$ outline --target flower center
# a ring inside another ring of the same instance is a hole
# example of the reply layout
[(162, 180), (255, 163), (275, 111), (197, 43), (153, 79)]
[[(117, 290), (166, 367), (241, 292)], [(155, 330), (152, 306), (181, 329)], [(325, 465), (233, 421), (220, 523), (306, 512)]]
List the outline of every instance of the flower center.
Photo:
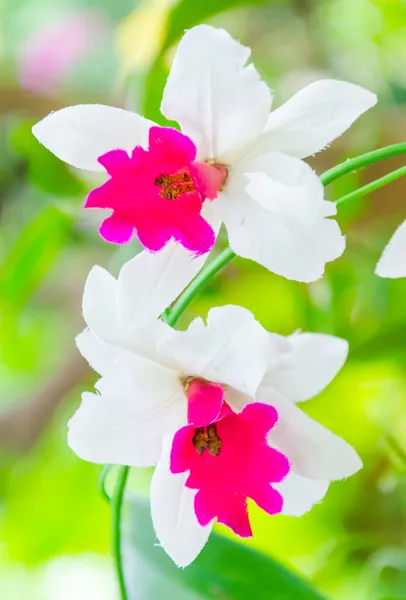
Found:
[(192, 439), (193, 445), (198, 453), (198, 454), (203, 455), (206, 450), (208, 451), (211, 456), (219, 456), (221, 450), (222, 444), (222, 440), (218, 437), (216, 425), (214, 423), (204, 427), (199, 427), (195, 429), (195, 434)]
[(216, 199), (228, 175), (227, 167), (221, 165), (196, 162), (197, 150), (192, 141), (186, 136), (174, 129), (154, 126), (150, 128), (148, 150), (136, 145), (130, 156), (124, 149), (116, 149), (99, 156), (98, 161), (106, 170), (110, 177), (101, 187), (95, 189), (89, 194), (85, 206), (91, 208), (112, 209), (112, 213), (104, 222), (99, 230), (103, 238), (115, 243), (126, 243), (136, 233), (142, 245), (151, 251), (159, 251), (173, 238), (196, 256), (204, 254), (212, 248), (215, 242), (215, 233), (211, 225), (202, 214), (204, 202)]
[(163, 198), (173, 200), (185, 193), (190, 192), (195, 193), (196, 189), (192, 178), (190, 172), (185, 170), (172, 175), (162, 174), (155, 178), (154, 184), (160, 188), (159, 195)]
[[(289, 471), (289, 463), (286, 457), (268, 444), (268, 433), (277, 423), (277, 411), (271, 406), (259, 403), (248, 404), (240, 413), (235, 413), (225, 401), (223, 395), (221, 410), (215, 407), (214, 398), (221, 399), (219, 385), (194, 379), (190, 385), (195, 387), (192, 394), (194, 403), (202, 404), (201, 411), (193, 410), (193, 418), (189, 420), (189, 424), (177, 431), (173, 439), (170, 458), (170, 469), (173, 474), (188, 472), (185, 486), (193, 490), (197, 490), (194, 502), (195, 513), (198, 521), (204, 527), (214, 518), (230, 527), (236, 533), (244, 537), (252, 535), (247, 509), (247, 499), (251, 498), (259, 506), (272, 515), (282, 511), (283, 500), (279, 492), (271, 484), (281, 482)], [(219, 413), (213, 418), (215, 412)]]

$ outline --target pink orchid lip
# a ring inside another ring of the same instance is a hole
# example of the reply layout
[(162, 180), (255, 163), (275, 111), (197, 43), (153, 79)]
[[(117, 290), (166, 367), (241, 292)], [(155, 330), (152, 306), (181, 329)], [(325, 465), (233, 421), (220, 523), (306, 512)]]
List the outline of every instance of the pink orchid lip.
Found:
[(185, 486), (197, 490), (194, 506), (197, 519), (202, 526), (206, 525), (213, 519), (230, 527), (234, 532), (242, 537), (252, 536), (247, 509), (247, 499), (251, 498), (264, 510), (270, 514), (277, 514), (282, 510), (283, 498), (270, 484), (279, 482), (289, 473), (289, 463), (286, 457), (275, 449), (268, 445), (267, 438), (269, 431), (275, 426), (278, 416), (274, 407), (256, 402), (249, 404), (237, 415), (224, 400), (224, 390), (221, 385), (194, 378), (188, 384), (187, 391), (189, 424), (176, 432), (173, 440), (170, 459), (170, 469), (173, 474), (189, 471)]
[(110, 177), (106, 183), (90, 192), (84, 208), (100, 208), (113, 210), (112, 214), (104, 221), (100, 229), (101, 236), (109, 242), (122, 244), (128, 242), (136, 232), (140, 242), (151, 251), (157, 251), (164, 247), (170, 239), (174, 239), (197, 256), (207, 253), (214, 246), (215, 234), (211, 226), (201, 215), (205, 199), (212, 200), (216, 198), (227, 177), (227, 167), (220, 165), (203, 163), (195, 160), (197, 151), (192, 141), (186, 136), (174, 129), (162, 127), (151, 127), (149, 134), (149, 149), (145, 150), (139, 146), (135, 147), (130, 157), (124, 150), (113, 150), (99, 157), (99, 162), (106, 170)]
[(193, 378), (186, 383), (186, 393), (188, 401), (188, 423), (197, 427), (210, 425), (218, 419), (223, 407), (224, 401), (224, 388), (219, 384), (209, 382), (199, 378)]
[(228, 170), (226, 166), (215, 163), (193, 162), (191, 166), (191, 171), (193, 175), (193, 178), (205, 197), (212, 200), (216, 198), (218, 194), (222, 189), (228, 177)]

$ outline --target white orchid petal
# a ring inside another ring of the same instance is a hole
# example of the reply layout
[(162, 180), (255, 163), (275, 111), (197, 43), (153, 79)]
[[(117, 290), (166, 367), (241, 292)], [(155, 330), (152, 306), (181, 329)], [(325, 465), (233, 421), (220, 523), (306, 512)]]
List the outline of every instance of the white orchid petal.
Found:
[(310, 511), (313, 506), (321, 501), (327, 492), (330, 482), (326, 481), (306, 478), (299, 475), (291, 469), (287, 476), (279, 483), (273, 483), (272, 486), (283, 496), (283, 503), (282, 514), (288, 516), (301, 516)]
[(214, 159), (218, 162), (229, 164), (259, 136), (264, 128), (271, 104), (271, 92), (252, 65), (245, 66), (251, 51), (233, 39), (226, 31), (205, 25), (199, 25), (186, 32), (179, 45), (165, 89), (161, 109), (165, 116), (179, 122), (184, 133), (192, 138), (197, 147), (201, 159)]
[(309, 399), (321, 392), (334, 378), (344, 364), (348, 354), (348, 342), (340, 338), (328, 335), (309, 333), (296, 333), (287, 338), (292, 351), (281, 354), (278, 360), (273, 360), (264, 379), (264, 385), (272, 388), (294, 402), (299, 402)]
[[(180, 294), (198, 273), (207, 259), (208, 254), (194, 258), (190, 252), (176, 242), (171, 241), (160, 251), (154, 254), (144, 251), (128, 262), (122, 267), (118, 280), (118, 308), (120, 320), (130, 329), (145, 325), (157, 318)], [(206, 219), (211, 225), (217, 235), (220, 224), (219, 220), (214, 217), (209, 208), (205, 207), (203, 214)]]
[(100, 395), (84, 393), (81, 405), (69, 423), (68, 444), (82, 459), (102, 464), (108, 463), (135, 466), (152, 466), (159, 461), (163, 438), (186, 424), (186, 403), (184, 397), (179, 391), (177, 378), (169, 376), (167, 371), (158, 365), (151, 365), (147, 359), (143, 360), (139, 357), (132, 357), (132, 364), (136, 372), (136, 384), (128, 371), (118, 361), (108, 374), (97, 382), (96, 387)]
[(98, 162), (98, 158), (109, 151), (116, 149), (123, 149), (130, 153), (136, 145), (147, 146), (149, 129), (155, 124), (135, 113), (118, 108), (96, 104), (94, 105), (78, 105), (64, 108), (50, 114), (32, 128), (33, 133), (37, 140), (60, 159), (77, 168), (95, 171), (103, 171), (103, 167)]
[(308, 191), (309, 202), (313, 210), (322, 206), (324, 210), (326, 204), (331, 207), (332, 212), (328, 211), (329, 216), (336, 214), (336, 209), (335, 204), (331, 202), (325, 203), (324, 199), (324, 188), (320, 179), (312, 168), (304, 161), (277, 151), (273, 151), (252, 156), (249, 156), (245, 159), (239, 162), (236, 168), (238, 173), (238, 177), (242, 177), (245, 181), (247, 186), (248, 180), (252, 180), (254, 175), (261, 174), (265, 174), (270, 178), (277, 182), (290, 188), (304, 188)]
[(162, 547), (174, 562), (180, 567), (186, 567), (196, 558), (206, 544), (212, 528), (212, 523), (203, 527), (198, 523), (194, 509), (194, 499), (197, 491), (185, 487), (185, 483), (188, 473), (180, 474), (171, 474), (169, 467), (170, 444), (166, 443), (160, 460), (155, 470), (151, 484), (151, 512), (153, 523), (157, 537)]
[(76, 344), (79, 351), (93, 369), (101, 375), (107, 375), (109, 371), (113, 368), (117, 360), (122, 357), (125, 351), (117, 346), (101, 341), (96, 337), (90, 329), (86, 329), (76, 337)]
[(257, 388), (264, 375), (268, 363), (269, 341), (267, 333), (248, 310), (238, 306), (224, 306), (211, 309), (207, 319), (207, 326), (203, 327), (200, 319), (197, 326), (193, 322), (187, 331), (174, 331), (161, 341), (158, 346), (161, 354), (177, 362), (180, 368), (185, 374), (199, 376), (209, 381), (227, 384), (247, 395), (254, 397)]
[(312, 83), (300, 91), (284, 104), (270, 114), (264, 134), (258, 141), (256, 148), (256, 152), (277, 151), (301, 158), (312, 155), (321, 150), (347, 130), (363, 113), (376, 104), (377, 98), (375, 94), (357, 85), (343, 81), (333, 80), (323, 80)]
[(393, 235), (386, 247), (377, 265), (375, 273), (379, 276), (385, 278), (397, 278), (406, 277), (406, 219), (398, 228)]
[(117, 303), (118, 282), (108, 271), (99, 266), (94, 266), (90, 272), (86, 281), (83, 297), (82, 306), (83, 315), (87, 325), (96, 336), (101, 340), (111, 343), (120, 342), (121, 336), (120, 337), (121, 325), (118, 318)]
[(326, 263), (334, 260), (341, 255), (345, 247), (345, 241), (336, 222), (325, 217), (335, 214), (336, 210), (334, 204), (324, 201), (322, 188), (318, 178), (308, 165), (297, 159), (273, 153), (240, 164), (238, 169), (231, 173), (226, 187), (215, 203), (219, 216), (224, 222), (227, 228), (230, 246), (240, 256), (254, 260), (275, 273), (294, 280), (306, 282), (315, 281), (323, 275)]
[(351, 445), (311, 418), (292, 402), (265, 386), (261, 386), (257, 395), (258, 401), (267, 403), (275, 407), (278, 413), (278, 423), (269, 435), (269, 443), (276, 446), (288, 458), (293, 469), (298, 474), (312, 479), (329, 480), (343, 479), (355, 473), (362, 467), (362, 463), (358, 455)]

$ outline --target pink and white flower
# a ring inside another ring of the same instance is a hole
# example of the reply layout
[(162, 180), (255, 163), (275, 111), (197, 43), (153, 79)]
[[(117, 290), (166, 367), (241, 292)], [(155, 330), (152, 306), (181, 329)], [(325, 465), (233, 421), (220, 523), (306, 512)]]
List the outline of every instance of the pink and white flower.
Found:
[(326, 262), (341, 256), (346, 243), (336, 222), (329, 218), (336, 213), (335, 205), (324, 200), (322, 186), (315, 173), (302, 159), (320, 150), (341, 134), (364, 112), (376, 103), (375, 95), (359, 86), (339, 81), (328, 80), (312, 83), (271, 114), (272, 93), (251, 64), (246, 65), (251, 51), (231, 38), (226, 31), (202, 24), (186, 32), (178, 47), (164, 92), (161, 108), (164, 115), (180, 125), (182, 132), (156, 124), (132, 112), (102, 105), (77, 105), (52, 113), (33, 128), (34, 135), (59, 158), (76, 167), (96, 171), (107, 170), (109, 180), (89, 195), (86, 206), (113, 210), (99, 231), (106, 240), (118, 243), (126, 242), (136, 233), (146, 248), (156, 252), (172, 238), (196, 255), (207, 253), (215, 242), (215, 232), (211, 222), (201, 210), (210, 203), (216, 216), (226, 224), (231, 248), (242, 257), (253, 259), (278, 274), (301, 281), (312, 281), (322, 276)]
[(270, 514), (302, 515), (323, 498), (331, 480), (346, 478), (361, 468), (361, 461), (351, 446), (308, 416), (295, 404), (318, 394), (334, 377), (346, 360), (347, 343), (337, 337), (299, 332), (286, 338), (266, 331), (246, 308), (226, 306), (210, 310), (205, 324), (201, 318), (195, 319), (186, 331), (175, 331), (157, 319), (165, 304), (171, 302), (179, 291), (181, 281), (174, 286), (168, 272), (174, 266), (163, 253), (180, 252), (186, 268), (196, 268), (184, 249), (172, 244), (153, 256), (144, 252), (124, 266), (117, 281), (101, 268), (93, 269), (86, 284), (83, 311), (89, 328), (78, 337), (78, 348), (102, 377), (96, 384), (96, 393), (85, 393), (80, 407), (69, 423), (69, 444), (79, 456), (92, 462), (156, 467), (151, 484), (151, 513), (158, 539), (165, 550), (179, 566), (185, 566), (194, 560), (206, 542), (215, 518), (243, 537), (252, 535), (247, 509), (247, 498), (251, 499)]
[(404, 221), (395, 232), (387, 245), (378, 263), (375, 271), (378, 276), (385, 278), (397, 278), (406, 277), (406, 221)]

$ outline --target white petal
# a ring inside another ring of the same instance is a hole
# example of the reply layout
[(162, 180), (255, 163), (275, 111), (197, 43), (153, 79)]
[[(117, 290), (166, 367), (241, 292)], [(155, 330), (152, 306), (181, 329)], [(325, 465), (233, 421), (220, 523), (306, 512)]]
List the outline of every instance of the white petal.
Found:
[(103, 171), (103, 167), (97, 161), (98, 157), (113, 149), (123, 149), (130, 153), (136, 145), (147, 146), (149, 129), (154, 123), (134, 113), (118, 108), (96, 104), (94, 105), (78, 105), (64, 108), (50, 114), (32, 128), (35, 138), (60, 159), (77, 168), (95, 171)]
[(292, 470), (290, 471), (283, 481), (279, 483), (273, 483), (271, 486), (281, 493), (283, 500), (282, 514), (289, 516), (301, 516), (311, 510), (314, 505), (322, 500), (327, 492), (330, 482), (326, 481), (306, 478), (299, 475)]
[(185, 483), (188, 473), (180, 474), (171, 474), (169, 467), (170, 444), (164, 444), (165, 447), (161, 458), (155, 470), (151, 484), (151, 512), (153, 523), (157, 537), (162, 547), (176, 564), (180, 567), (186, 567), (196, 558), (206, 543), (212, 528), (212, 522), (203, 528), (198, 522), (194, 510), (194, 499), (197, 491), (185, 487)]
[[(125, 315), (128, 319), (121, 318), (118, 313), (119, 287), (118, 281), (103, 268), (96, 266), (90, 272), (85, 285), (82, 308), (84, 318), (89, 328), (98, 340), (133, 352), (152, 359), (158, 362), (162, 362), (157, 355), (156, 345), (159, 339), (172, 330), (169, 326), (157, 319), (158, 313), (148, 321), (148, 315), (139, 314), (135, 319), (129, 314)], [(140, 310), (147, 311), (147, 306), (143, 302), (143, 298), (137, 298), (134, 290), (132, 290), (135, 310), (138, 302)], [(91, 365), (97, 358), (88, 354), (85, 356)]]
[(99, 340), (92, 332), (90, 329), (86, 329), (76, 337), (76, 344), (80, 352), (94, 370), (101, 375), (106, 375), (114, 366), (119, 357), (123, 356), (124, 351), (118, 347)]
[(181, 371), (186, 375), (200, 376), (206, 380), (230, 385), (244, 394), (254, 397), (256, 390), (264, 375), (268, 363), (269, 345), (268, 334), (248, 310), (238, 306), (225, 306), (211, 309), (208, 315), (206, 328), (200, 319), (192, 323), (187, 331), (174, 331), (158, 343), (159, 352), (168, 358), (176, 361)]
[(362, 467), (362, 463), (357, 453), (348, 443), (311, 418), (292, 402), (265, 386), (261, 386), (257, 395), (258, 401), (267, 403), (275, 407), (278, 413), (278, 423), (269, 436), (269, 443), (276, 446), (289, 460), (292, 467), (296, 473), (305, 477), (323, 480), (331, 480), (342, 479), (353, 474)]
[(309, 333), (297, 333), (287, 338), (291, 346), (291, 351), (280, 354), (279, 360), (273, 360), (264, 379), (264, 384), (278, 392), (294, 402), (306, 400), (320, 393), (334, 378), (345, 362), (348, 352), (348, 341), (328, 335)]
[[(255, 180), (256, 175), (266, 175), (275, 182), (288, 187), (291, 191), (295, 189), (306, 189), (306, 209), (310, 211), (311, 216), (317, 214), (325, 216), (331, 216), (335, 215), (337, 211), (336, 206), (333, 202), (328, 202), (324, 200), (324, 188), (319, 177), (313, 169), (304, 161), (278, 152), (269, 152), (264, 154), (260, 154), (254, 157), (248, 157), (238, 163), (235, 168), (237, 179), (236, 184), (239, 185), (238, 177), (242, 177), (246, 186), (249, 181)], [(269, 203), (257, 198), (260, 203), (267, 206)]]
[[(198, 273), (207, 259), (207, 254), (197, 257), (191, 256), (189, 252), (179, 244), (171, 241), (160, 251), (154, 254), (144, 251), (128, 262), (122, 267), (118, 280), (118, 307), (120, 319), (128, 328), (133, 329), (145, 325), (154, 320), (176, 299)], [(204, 215), (208, 220), (217, 234), (219, 227), (219, 221), (211, 216), (206, 208)]]
[(256, 146), (256, 152), (277, 151), (301, 158), (309, 156), (321, 150), (348, 129), (357, 118), (377, 103), (377, 98), (375, 94), (357, 85), (346, 82), (334, 80), (323, 80), (312, 83), (300, 91), (282, 106), (271, 113), (266, 126), (266, 130)]
[(161, 109), (165, 116), (179, 122), (184, 133), (194, 141), (198, 149), (200, 159), (214, 159), (219, 163), (229, 164), (260, 135), (264, 128), (271, 104), (271, 93), (266, 84), (262, 82), (253, 65), (245, 66), (251, 51), (233, 39), (226, 31), (205, 25), (199, 25), (186, 32), (179, 45), (165, 89)]
[(231, 407), (234, 412), (238, 413), (242, 411), (248, 404), (255, 402), (255, 397), (251, 397), (230, 387), (225, 389), (225, 400), (227, 404)]
[(68, 441), (70, 446), (82, 459), (102, 464), (109, 463), (136, 466), (154, 466), (159, 460), (163, 438), (186, 424), (186, 403), (183, 395), (179, 393), (178, 380), (169, 377), (166, 371), (139, 359), (134, 365), (137, 377), (137, 384), (122, 365), (117, 365), (104, 377), (96, 385), (100, 395), (84, 393), (80, 407), (69, 423), (69, 432)]
[(119, 343), (121, 338), (121, 324), (118, 317), (117, 304), (117, 295), (118, 287), (117, 280), (107, 271), (99, 266), (94, 266), (90, 272), (86, 281), (83, 297), (82, 308), (84, 318), (88, 326), (99, 339), (111, 343)]
[[(274, 153), (240, 165), (239, 170), (231, 173), (227, 186), (216, 201), (216, 208), (227, 228), (230, 246), (240, 256), (254, 260), (273, 272), (293, 280), (308, 282), (317, 280), (323, 275), (325, 264), (341, 255), (345, 246), (345, 239), (341, 234), (338, 224), (333, 220), (324, 218), (335, 213), (335, 207), (332, 203), (324, 201), (319, 179), (305, 163), (296, 159)], [(247, 172), (251, 181), (247, 184)]]
[(168, 363), (158, 352), (158, 344), (160, 340), (173, 330), (172, 328), (161, 320), (150, 321), (148, 325), (132, 330), (125, 330), (125, 322), (122, 323), (122, 337), (120, 343), (120, 347), (129, 349), (130, 353), (124, 354), (122, 356), (140, 355), (166, 368)]
[(404, 221), (395, 232), (385, 249), (378, 263), (375, 271), (378, 276), (386, 278), (395, 278), (406, 277), (406, 221)]

